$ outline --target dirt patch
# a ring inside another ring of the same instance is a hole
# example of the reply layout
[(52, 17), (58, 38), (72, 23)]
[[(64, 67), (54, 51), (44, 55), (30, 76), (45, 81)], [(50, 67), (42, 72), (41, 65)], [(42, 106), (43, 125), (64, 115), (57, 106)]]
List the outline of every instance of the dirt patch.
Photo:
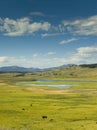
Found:
[(39, 88), (37, 89), (29, 87), (30, 88), (26, 88), (26, 90), (31, 91), (38, 93), (51, 94), (67, 94), (71, 91), (69, 89), (65, 89), (64, 91), (64, 89), (60, 90), (56, 89), (58, 90), (47, 90)]

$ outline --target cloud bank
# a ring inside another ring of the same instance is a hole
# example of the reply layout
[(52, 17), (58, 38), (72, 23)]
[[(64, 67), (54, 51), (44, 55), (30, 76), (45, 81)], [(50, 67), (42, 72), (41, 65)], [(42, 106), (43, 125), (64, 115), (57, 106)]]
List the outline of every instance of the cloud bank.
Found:
[[(97, 33), (97, 15), (94, 15), (96, 16), (92, 16), (87, 18), (73, 20), (69, 21), (70, 20), (64, 20), (58, 24), (57, 25), (53, 25), (49, 22), (42, 20), (45, 22), (35, 22), (31, 20), (33, 18), (26, 17), (18, 19), (2, 18), (0, 18), (0, 31), (3, 35), (8, 36), (21, 36), (27, 34), (32, 34), (39, 31), (45, 31), (40, 35), (43, 37), (48, 37), (53, 36), (64, 35), (68, 33), (75, 35), (85, 35), (83, 36), (95, 35), (96, 37)], [(32, 12), (31, 15), (34, 16), (46, 16), (41, 12)]]
[[(32, 57), (8, 57), (4, 56), (3, 58), (1, 55), (0, 60), (0, 66), (5, 65), (5, 66), (8, 65), (15, 65), (27, 67), (36, 67), (45, 68), (59, 66), (65, 64), (83, 64), (96, 63), (97, 61), (97, 47), (93, 46), (89, 46), (87, 47), (83, 47), (77, 48), (76, 53), (72, 54), (70, 57), (66, 58), (64, 58), (65, 55), (63, 56), (61, 57), (56, 57), (55, 52), (47, 52), (47, 54), (33, 54)], [(52, 57), (50, 56), (53, 55)], [(26, 62), (26, 66), (25, 64)], [(65, 51), (64, 53), (65, 54)]]

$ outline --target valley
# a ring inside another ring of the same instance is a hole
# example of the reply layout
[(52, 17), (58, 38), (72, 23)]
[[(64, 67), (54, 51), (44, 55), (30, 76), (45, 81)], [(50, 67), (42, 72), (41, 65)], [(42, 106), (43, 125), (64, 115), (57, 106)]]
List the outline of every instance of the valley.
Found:
[[(26, 73), (23, 75), (20, 73), (1, 73), (0, 76), (0, 129), (3, 130), (58, 130), (93, 130), (91, 129), (96, 130), (97, 128), (97, 115), (96, 117), (97, 109), (97, 83), (96, 68), (87, 68), (72, 67), (68, 68), (64, 68), (64, 69), (45, 72), (31, 73)], [(54, 87), (53, 85), (64, 85), (62, 84), (68, 85), (72, 85), (71, 87), (67, 88)], [(22, 82), (27, 84), (25, 85), (15, 84), (17, 82)], [(42, 82), (37, 82), (37, 78), (38, 79), (42, 80)], [(31, 86), (32, 82), (35, 85)], [(43, 82), (43, 80), (45, 80), (48, 82)], [(50, 80), (54, 80), (51, 83)], [(52, 84), (49, 87), (48, 84)], [(60, 82), (57, 81), (59, 80)]]

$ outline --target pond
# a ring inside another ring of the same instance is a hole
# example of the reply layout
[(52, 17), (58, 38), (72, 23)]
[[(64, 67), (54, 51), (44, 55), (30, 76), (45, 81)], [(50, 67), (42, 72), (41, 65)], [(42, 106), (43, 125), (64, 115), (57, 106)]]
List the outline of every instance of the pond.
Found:
[(69, 84), (64, 84), (60, 82), (65, 82), (62, 80), (36, 80), (38, 81), (34, 81), (22, 82), (16, 82), (16, 85), (27, 86), (34, 86), (35, 87), (40, 86), (51, 87), (64, 88), (69, 88), (73, 85)]
[[(85, 80), (42, 80), (38, 79), (37, 81), (30, 81), (26, 82), (28, 81), (24, 82), (17, 82), (16, 85), (27, 86), (31, 86), (36, 87), (40, 86), (43, 87), (41, 86), (50, 87), (65, 88), (69, 88), (73, 86), (72, 82), (97, 82), (97, 81)], [(66, 82), (72, 83), (70, 84), (66, 84)]]

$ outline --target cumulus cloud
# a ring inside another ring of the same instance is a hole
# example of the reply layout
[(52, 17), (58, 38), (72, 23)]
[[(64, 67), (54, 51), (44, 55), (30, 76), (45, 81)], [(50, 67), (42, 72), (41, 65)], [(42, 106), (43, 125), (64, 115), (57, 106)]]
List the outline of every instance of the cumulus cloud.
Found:
[(79, 19), (72, 21), (68, 21), (64, 20), (63, 23), (64, 27), (66, 28), (68, 32), (75, 34), (88, 36), (89, 35), (97, 35), (97, 15), (93, 16), (92, 16), (88, 18), (83, 19)]
[(96, 63), (97, 61), (97, 47), (91, 46), (89, 47), (81, 47), (77, 49), (77, 53), (73, 54), (70, 58), (64, 60), (65, 63), (81, 64), (86, 63)]
[(51, 25), (49, 22), (30, 22), (32, 21), (28, 18), (26, 17), (24, 18), (23, 18), (15, 20), (7, 18), (4, 19), (0, 18), (0, 32), (3, 32), (3, 35), (10, 36), (20, 36), (26, 34), (31, 34), (38, 31), (42, 30), (43, 31), (48, 31), (50, 29)]
[[(94, 16), (93, 16), (86, 18), (82, 19), (78, 19), (70, 21), (65, 20), (61, 23), (63, 24), (59, 24), (55, 26), (56, 25), (50, 25), (52, 24), (46, 21), (42, 22), (37, 22), (31, 21), (31, 19), (27, 17), (22, 18), (18, 19), (2, 18), (0, 18), (0, 31), (3, 35), (8, 36), (19, 36), (27, 34), (32, 34), (38, 31), (44, 31), (46, 32), (42, 32), (41, 36), (43, 37), (47, 37), (54, 36), (62, 35), (68, 32), (73, 34), (76, 35), (86, 35), (84, 36), (93, 35), (97, 35), (97, 15)], [(45, 16), (45, 14), (41, 12), (32, 12), (31, 15), (34, 16)], [(61, 43), (65, 44), (65, 40), (64, 42)]]
[(77, 40), (79, 39), (75, 38), (72, 38), (70, 39), (64, 40), (59, 43), (60, 44), (65, 44), (76, 41)]

